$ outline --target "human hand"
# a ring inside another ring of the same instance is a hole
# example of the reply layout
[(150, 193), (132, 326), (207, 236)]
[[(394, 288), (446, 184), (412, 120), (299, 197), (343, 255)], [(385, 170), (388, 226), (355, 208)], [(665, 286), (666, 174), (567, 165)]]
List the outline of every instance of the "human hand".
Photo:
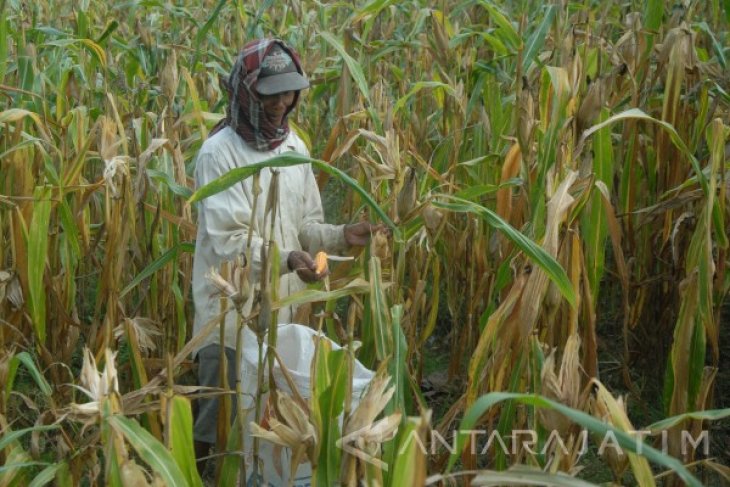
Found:
[(364, 246), (369, 242), (371, 235), (377, 232), (385, 233), (387, 237), (391, 237), (391, 231), (384, 223), (372, 224), (369, 222), (360, 222), (358, 223), (345, 225), (344, 229), (345, 241), (350, 246)]
[(328, 271), (326, 270), (321, 273), (317, 273), (315, 263), (309, 253), (302, 251), (291, 251), (287, 259), (287, 264), (290, 270), (295, 271), (301, 280), (307, 283), (313, 283), (321, 280), (328, 275)]

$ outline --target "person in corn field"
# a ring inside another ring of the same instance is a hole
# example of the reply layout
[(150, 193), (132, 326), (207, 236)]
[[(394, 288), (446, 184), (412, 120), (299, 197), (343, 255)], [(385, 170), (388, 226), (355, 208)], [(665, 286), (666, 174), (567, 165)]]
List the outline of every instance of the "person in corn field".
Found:
[[(309, 86), (296, 52), (279, 39), (266, 39), (249, 42), (239, 54), (227, 81), (222, 83), (228, 94), (229, 103), (226, 118), (212, 130), (209, 138), (203, 144), (196, 159), (195, 182), (199, 188), (233, 169), (261, 162), (288, 151), (309, 155), (306, 145), (290, 128), (287, 120), (299, 101), (301, 92)], [(222, 263), (231, 262), (245, 255), (249, 234), (251, 238), (251, 262), (247, 263), (255, 276), (262, 270), (261, 249), (266, 243), (263, 233), (269, 231), (269, 220), (265, 223), (265, 209), (273, 171), (267, 168), (260, 171), (260, 193), (254, 206), (254, 178), (249, 178), (200, 202), (198, 209), (198, 226), (193, 271), (193, 296), (195, 308), (194, 335), (221, 312), (220, 301), (215, 287), (206, 276), (210, 268), (219, 269)], [(327, 272), (317, 273), (313, 257), (318, 250), (338, 255), (351, 246), (364, 246), (374, 231), (387, 231), (385, 227), (364, 222), (344, 225), (324, 224), (320, 196), (311, 166), (307, 164), (278, 168), (279, 205), (277, 209), (273, 239), (278, 246), (280, 258), (280, 280), (279, 297), (284, 297), (324, 278)], [(226, 314), (224, 343), (220, 344), (220, 330), (216, 329), (201, 340), (194, 354), (198, 362), (198, 377), (200, 386), (219, 387), (220, 345), (223, 345), (228, 364), (227, 377), (229, 387), (235, 387), (236, 312)], [(216, 440), (216, 428), (219, 405), (217, 399), (198, 399), (198, 410), (194, 424), (196, 458), (205, 457)], [(288, 307), (279, 309), (278, 323), (290, 323), (296, 309)]]

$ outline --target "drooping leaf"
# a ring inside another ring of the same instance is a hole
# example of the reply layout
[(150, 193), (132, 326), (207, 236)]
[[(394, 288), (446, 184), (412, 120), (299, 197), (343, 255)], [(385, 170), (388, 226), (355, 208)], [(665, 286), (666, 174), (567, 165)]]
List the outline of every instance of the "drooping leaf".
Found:
[(190, 198), (188, 202), (193, 203), (216, 194), (249, 177), (266, 167), (285, 167), (303, 164), (311, 164), (319, 170), (339, 179), (358, 193), (363, 200), (392, 230), (397, 239), (399, 235), (399, 230), (393, 222), (374, 200), (372, 196), (353, 179), (342, 171), (330, 165), (323, 161), (311, 158), (295, 152), (285, 152), (266, 161), (248, 166), (233, 169), (222, 176), (197, 189)]
[(409, 99), (413, 97), (415, 94), (424, 89), (428, 89), (437, 90), (435, 89), (443, 90), (452, 96), (456, 96), (454, 89), (448, 84), (436, 81), (419, 81), (414, 84), (407, 94), (398, 99), (393, 108), (393, 112), (396, 113), (404, 108)]
[(715, 421), (729, 417), (730, 417), (730, 408), (725, 408), (723, 409), (718, 409), (690, 412), (666, 418), (656, 422), (646, 427), (646, 429), (655, 432), (659, 432), (663, 430), (667, 430), (690, 419), (705, 421)]
[(349, 72), (353, 78), (363, 96), (369, 105), (370, 101), (369, 88), (367, 80), (360, 65), (356, 60), (352, 58), (341, 43), (330, 33), (325, 31), (318, 34), (337, 50), (340, 55), (347, 66)]
[(42, 426), (36, 426), (13, 431), (5, 431), (0, 438), (0, 450), (3, 450), (9, 445), (13, 442), (19, 439), (23, 436), (29, 433), (36, 431), (48, 431), (57, 429), (61, 426), (57, 425), (44, 425)]
[[(501, 402), (512, 400), (520, 403), (554, 410), (563, 414), (577, 424), (598, 435), (605, 435), (610, 431), (621, 448), (637, 453), (637, 443), (636, 438), (581, 411), (566, 406), (536, 394), (529, 394), (496, 392), (484, 395), (467, 411), (459, 426), (460, 432), (473, 429), (480, 417), (493, 406)], [(695, 487), (701, 487), (702, 483), (678, 460), (665, 453), (645, 444), (641, 444), (641, 454), (650, 461), (674, 471), (686, 484)], [(447, 472), (451, 470), (462, 452), (468, 435), (458, 435), (456, 442), (457, 447), (450, 457)]]
[(108, 420), (112, 427), (123, 435), (132, 446), (142, 460), (146, 462), (168, 485), (183, 486), (188, 485), (185, 475), (181, 471), (172, 455), (164, 445), (134, 420), (120, 415), (109, 416)]
[[(670, 139), (673, 143), (683, 154), (690, 161), (696, 177), (705, 195), (709, 194), (709, 185), (708, 180), (701, 168), (697, 159), (680, 136), (672, 125), (664, 121), (652, 117), (648, 115), (640, 109), (636, 108), (631, 108), (612, 117), (584, 131), (579, 142), (582, 144), (588, 136), (603, 128), (619, 121), (630, 119), (646, 120), (657, 124), (669, 133)], [(722, 230), (724, 229), (723, 218), (716, 200), (712, 213), (713, 223), (718, 232), (718, 237), (723, 247), (727, 245), (728, 239)]]
[(556, 285), (562, 294), (571, 305), (575, 307), (576, 297), (572, 285), (565, 271), (556, 260), (537, 244), (518, 231), (502, 219), (495, 213), (487, 208), (470, 201), (454, 197), (445, 197), (445, 201), (434, 201), (434, 206), (452, 211), (473, 213), (481, 217), (492, 227), (501, 232), (523, 252), (537, 265), (541, 268)]
[(490, 19), (492, 20), (499, 26), (502, 33), (509, 42), (511, 48), (516, 49), (521, 45), (520, 37), (512, 23), (503, 12), (499, 10), (492, 0), (480, 0), (480, 4), (489, 12)]
[(12, 361), (16, 361), (23, 364), (29, 372), (43, 394), (49, 397), (52, 395), (52, 389), (29, 353), (24, 351), (17, 354), (12, 358)]
[(361, 279), (357, 279), (340, 288), (330, 291), (322, 291), (314, 289), (306, 289), (292, 294), (279, 300), (272, 304), (272, 309), (279, 309), (290, 306), (297, 306), (306, 303), (336, 300), (340, 298), (357, 294), (363, 294), (368, 292), (370, 288), (369, 283)]
[(145, 279), (149, 277), (161, 269), (178, 256), (179, 252), (185, 252), (192, 253), (195, 249), (194, 244), (187, 242), (183, 242), (170, 249), (152, 262), (135, 277), (120, 293), (120, 298), (124, 296), (128, 293)]

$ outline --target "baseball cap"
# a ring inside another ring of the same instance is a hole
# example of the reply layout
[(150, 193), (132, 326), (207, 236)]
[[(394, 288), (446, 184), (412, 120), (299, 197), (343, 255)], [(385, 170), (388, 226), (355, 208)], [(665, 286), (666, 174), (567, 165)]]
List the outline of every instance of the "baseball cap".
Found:
[(305, 77), (297, 71), (297, 68), (291, 56), (279, 45), (275, 44), (264, 58), (261, 63), (258, 79), (256, 85), (256, 91), (263, 95), (270, 95), (287, 91), (298, 91), (309, 87), (309, 83)]

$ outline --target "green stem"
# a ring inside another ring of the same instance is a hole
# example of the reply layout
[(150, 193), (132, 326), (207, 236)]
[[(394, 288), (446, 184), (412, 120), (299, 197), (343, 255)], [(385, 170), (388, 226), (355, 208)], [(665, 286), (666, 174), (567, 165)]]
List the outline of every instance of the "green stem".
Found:
[[(238, 307), (236, 355), (235, 365), (236, 379), (237, 415), (239, 419), (238, 423), (240, 429), (238, 432), (240, 435), (240, 450), (245, 451), (245, 439), (246, 423), (244, 419), (245, 411), (243, 400), (243, 394), (241, 376), (241, 371), (243, 347), (243, 338), (244, 322), (241, 307)], [(241, 478), (246, 479), (246, 473), (245, 456), (241, 456), (240, 463), (241, 472), (242, 472)]]
[[(263, 361), (263, 334), (257, 334), (258, 344), (258, 359), (257, 382), (257, 387), (255, 409), (255, 415), (254, 420), (258, 422), (261, 414), (261, 400), (264, 380)], [(253, 474), (254, 482), (257, 483), (259, 476), (259, 447), (260, 441), (258, 437), (254, 437), (253, 442)]]

